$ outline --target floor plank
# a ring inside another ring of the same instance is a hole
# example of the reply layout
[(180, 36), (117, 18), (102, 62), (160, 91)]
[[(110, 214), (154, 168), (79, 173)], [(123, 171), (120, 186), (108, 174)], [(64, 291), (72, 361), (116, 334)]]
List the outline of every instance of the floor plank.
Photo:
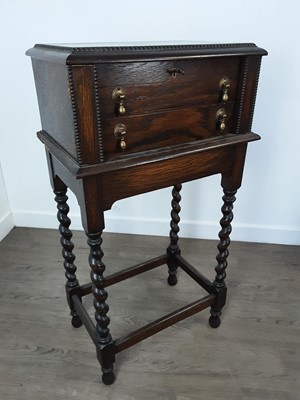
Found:
[[(16, 227), (0, 244), (0, 398), (18, 400), (94, 399), (125, 400), (200, 400), (299, 400), (300, 350), (299, 346), (300, 328), (299, 288), (300, 278), (300, 247), (236, 242), (231, 244), (228, 272), (228, 301), (223, 314), (221, 327), (215, 331), (208, 326), (209, 311), (205, 310), (169, 328), (117, 355), (115, 384), (109, 387), (103, 385), (93, 343), (83, 328), (77, 329), (71, 328), (68, 308), (65, 300), (64, 285), (59, 237), (57, 231)], [(167, 272), (164, 266), (108, 288), (112, 335), (117, 338), (198, 298), (205, 293), (184, 272), (180, 271), (178, 286), (170, 287), (166, 284)], [(169, 239), (160, 237), (113, 234), (104, 234), (105, 262), (110, 273), (164, 253)], [(214, 278), (216, 241), (180, 239), (182, 254), (206, 276)], [(87, 259), (88, 252), (83, 232), (74, 232), (78, 275), (82, 283), (88, 282), (89, 270)], [(91, 296), (87, 296), (83, 302), (93, 316), (93, 309)]]

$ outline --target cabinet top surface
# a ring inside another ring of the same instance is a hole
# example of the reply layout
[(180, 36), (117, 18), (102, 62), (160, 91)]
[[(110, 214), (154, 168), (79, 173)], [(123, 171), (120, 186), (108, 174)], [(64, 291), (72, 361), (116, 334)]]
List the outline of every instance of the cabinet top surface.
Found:
[(216, 56), (253, 55), (267, 55), (266, 51), (258, 47), (253, 43), (222, 43), (173, 41), (171, 42), (146, 42), (106, 43), (85, 43), (37, 44), (25, 53), (33, 58), (66, 64), (83, 64), (104, 62), (111, 61), (124, 61), (160, 59), (182, 58)]

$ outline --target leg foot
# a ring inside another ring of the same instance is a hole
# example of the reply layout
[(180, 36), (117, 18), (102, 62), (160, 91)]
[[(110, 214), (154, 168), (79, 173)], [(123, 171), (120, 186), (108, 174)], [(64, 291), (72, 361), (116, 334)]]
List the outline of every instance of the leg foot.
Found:
[(218, 328), (220, 326), (221, 322), (221, 320), (219, 316), (215, 316), (211, 315), (209, 319), (209, 323), (212, 328)]
[(109, 370), (102, 369), (103, 374), (102, 375), (102, 380), (105, 385), (109, 385), (113, 384), (115, 380), (115, 376), (112, 368)]
[(175, 286), (177, 283), (178, 282), (177, 277), (176, 275), (169, 275), (168, 278), (168, 284), (171, 286)]
[(82, 326), (82, 322), (79, 316), (78, 315), (74, 315), (76, 316), (73, 316), (71, 321), (72, 325), (74, 328), (78, 328)]

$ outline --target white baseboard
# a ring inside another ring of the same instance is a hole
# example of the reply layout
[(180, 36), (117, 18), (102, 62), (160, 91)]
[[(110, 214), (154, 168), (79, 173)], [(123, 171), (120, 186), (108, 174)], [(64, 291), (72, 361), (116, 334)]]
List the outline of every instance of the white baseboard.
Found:
[(9, 211), (2, 216), (0, 218), (0, 241), (5, 238), (5, 237), (14, 227), (14, 221), (12, 212)]
[[(272, 243), (294, 245), (300, 245), (300, 227), (281, 226), (233, 223), (233, 230), (231, 236), (232, 240), (249, 242)], [(170, 230), (169, 223), (169, 219), (139, 218), (128, 216), (117, 216), (108, 214), (106, 217), (106, 232), (110, 232), (162, 236), (167, 236)], [(218, 240), (218, 233), (220, 229), (218, 222), (200, 221), (193, 221), (180, 220), (180, 237)], [(14, 222), (16, 226), (42, 228), (50, 228), (57, 229), (58, 224), (56, 218), (56, 213), (27, 212), (20, 210), (14, 212)], [(72, 223), (71, 229), (75, 230), (82, 230), (80, 215), (69, 213)]]
[[(231, 239), (236, 241), (266, 243), (293, 245), (300, 245), (300, 227), (276, 226), (263, 225), (253, 224), (254, 225), (235, 223), (233, 222), (233, 227)], [(159, 235), (163, 236), (168, 235), (170, 229), (169, 224), (169, 220), (165, 219), (136, 219), (129, 217), (118, 218), (110, 216), (107, 220), (107, 231), (111, 232), (130, 233), (152, 235)], [(190, 221), (181, 219), (179, 236), (186, 238), (218, 240), (218, 234), (220, 230), (220, 226), (218, 222), (204, 221)]]
[[(58, 229), (58, 222), (56, 216), (56, 211), (50, 212), (29, 212), (21, 210), (14, 210), (13, 212), (14, 216), (15, 226), (20, 227), (44, 228), (49, 229)], [(72, 228), (70, 229), (77, 230), (82, 230), (82, 226), (80, 216), (79, 214), (75, 214), (69, 213), (69, 217), (71, 218), (72, 224)]]

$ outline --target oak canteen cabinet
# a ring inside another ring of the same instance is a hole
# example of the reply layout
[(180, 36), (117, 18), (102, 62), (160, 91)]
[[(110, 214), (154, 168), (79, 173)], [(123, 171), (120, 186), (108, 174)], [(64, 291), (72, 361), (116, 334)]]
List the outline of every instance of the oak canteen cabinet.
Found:
[[(38, 44), (27, 52), (32, 61), (42, 126), (37, 136), (45, 145), (51, 182), (55, 194), (66, 280), (66, 291), (74, 328), (84, 325), (96, 347), (97, 356), (102, 368), (104, 384), (111, 384), (115, 380), (113, 369), (116, 354), (181, 320), (210, 307), (209, 323), (214, 329), (220, 325), (220, 317), (226, 298), (225, 278), (235, 195), (241, 184), (247, 144), (261, 138), (251, 130), (261, 59), (267, 52), (251, 43), (232, 44), (178, 43), (147, 43), (143, 44)], [(164, 254), (113, 274), (106, 274), (101, 245), (101, 236), (105, 226), (104, 211), (110, 209), (116, 200), (171, 186), (172, 188), (170, 243)], [(168, 267), (168, 285), (176, 285), (178, 266), (207, 291), (207, 295), (123, 337), (114, 339), (109, 328), (109, 286), (164, 264)], [(181, 189), (182, 183), (219, 173), (224, 192), (215, 279), (212, 283), (182, 256), (178, 241)], [(91, 270), (90, 281), (82, 285), (78, 282), (71, 238), (67, 188), (75, 194), (81, 209), (82, 223), (90, 250), (89, 259)], [(95, 321), (90, 317), (82, 302), (82, 297), (91, 293), (94, 297)]]

